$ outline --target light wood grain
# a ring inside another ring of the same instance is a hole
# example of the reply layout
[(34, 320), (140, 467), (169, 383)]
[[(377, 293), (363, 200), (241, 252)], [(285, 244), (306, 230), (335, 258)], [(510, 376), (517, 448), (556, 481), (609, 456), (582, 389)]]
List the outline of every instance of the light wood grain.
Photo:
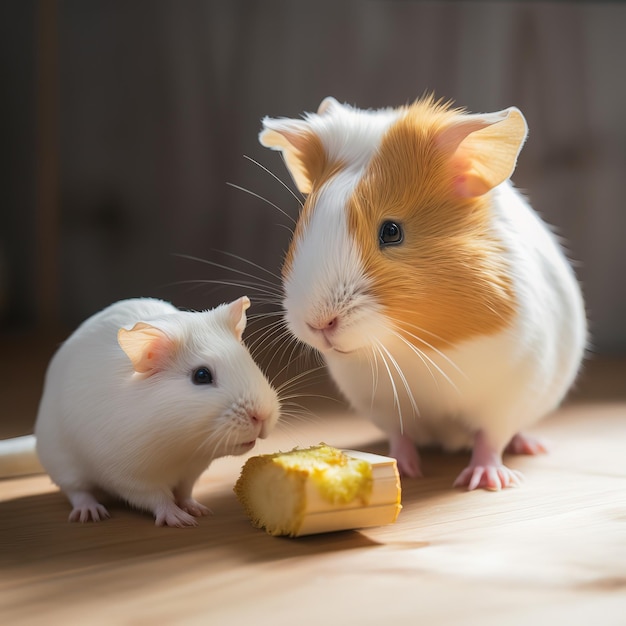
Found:
[[(45, 475), (0, 482), (0, 624), (212, 624), (249, 623), (260, 624), (506, 624), (626, 624), (626, 368), (623, 362), (594, 365), (595, 378), (584, 386), (577, 398), (532, 431), (550, 440), (552, 452), (539, 457), (509, 457), (510, 465), (523, 471), (527, 479), (522, 487), (497, 493), (452, 490), (453, 479), (467, 461), (467, 454), (447, 455), (434, 451), (424, 454), (425, 479), (403, 481), (403, 508), (396, 525), (296, 539), (275, 538), (251, 527), (231, 489), (246, 457), (218, 459), (202, 477), (194, 494), (214, 512), (194, 529), (155, 528), (151, 517), (114, 503), (110, 521), (94, 524), (68, 524), (69, 505)], [(386, 453), (379, 433), (372, 425), (342, 409), (285, 425), (255, 449), (254, 454), (325, 442), (333, 445)]]

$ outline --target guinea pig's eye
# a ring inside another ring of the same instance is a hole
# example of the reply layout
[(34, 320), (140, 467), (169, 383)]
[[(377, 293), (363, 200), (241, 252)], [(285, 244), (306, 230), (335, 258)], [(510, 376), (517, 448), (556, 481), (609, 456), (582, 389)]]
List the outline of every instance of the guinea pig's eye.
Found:
[(213, 384), (213, 376), (209, 368), (205, 366), (203, 366), (196, 369), (192, 372), (192, 382), (196, 385)]
[(400, 244), (403, 240), (403, 233), (401, 225), (392, 221), (386, 221), (380, 226), (379, 237), (379, 244), (381, 247), (389, 245), (395, 245)]

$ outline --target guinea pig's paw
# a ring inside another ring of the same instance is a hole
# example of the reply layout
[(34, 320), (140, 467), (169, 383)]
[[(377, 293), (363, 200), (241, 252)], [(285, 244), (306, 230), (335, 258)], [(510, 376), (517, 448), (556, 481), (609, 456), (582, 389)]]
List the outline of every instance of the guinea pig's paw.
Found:
[(110, 517), (108, 510), (101, 504), (88, 492), (76, 492), (68, 495), (73, 507), (68, 519), (69, 522), (79, 522), (84, 523), (90, 521), (98, 522)]
[(154, 512), (155, 514), (155, 525), (159, 526), (180, 527), (197, 526), (197, 520), (191, 515), (177, 506), (174, 502), (168, 502), (157, 506)]
[(423, 477), (421, 469), (419, 456), (415, 444), (412, 439), (405, 435), (398, 434), (391, 436), (389, 456), (396, 458), (399, 473), (402, 477), (413, 478), (419, 478)]
[(462, 471), (453, 484), (454, 487), (462, 487), (466, 486), (469, 491), (481, 488), (494, 491), (498, 491), (504, 488), (519, 486), (523, 480), (523, 476), (521, 472), (509, 468), (501, 464), (499, 465), (470, 465)]
[(546, 442), (538, 438), (520, 433), (516, 433), (511, 440), (505, 449), (505, 453), (520, 455), (535, 455), (545, 453), (547, 453), (549, 449)]
[(178, 501), (178, 505), (182, 510), (195, 517), (207, 516), (212, 514), (211, 510), (194, 499), (192, 498), (188, 498)]

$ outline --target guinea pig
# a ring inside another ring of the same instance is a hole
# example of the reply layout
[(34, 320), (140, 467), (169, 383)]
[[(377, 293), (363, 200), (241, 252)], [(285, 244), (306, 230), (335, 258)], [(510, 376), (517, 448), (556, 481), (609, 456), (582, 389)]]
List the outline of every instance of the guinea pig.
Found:
[(522, 112), (513, 107), (495, 113), (472, 114), (426, 97), (406, 107), (362, 111), (327, 97), (316, 112), (299, 119), (265, 118), (259, 138), (262, 145), (281, 152), (297, 188), (307, 196), (282, 267), (285, 319), (295, 338), (321, 351), (335, 384), (359, 413), (369, 416), (389, 437), (391, 451), (404, 477), (422, 475), (416, 445), (439, 445), (447, 450), (472, 449), (471, 460), (454, 485), (495, 490), (518, 484), (521, 474), (503, 465), (503, 451), (531, 454), (546, 451), (542, 442), (521, 432), (558, 406), (577, 376), (587, 342), (586, 318), (580, 286), (554, 235), (509, 180), (528, 132)]
[(157, 525), (196, 526), (196, 518), (210, 511), (191, 496), (194, 484), (213, 459), (228, 455), (240, 455), (252, 449), (258, 437), (265, 438), (277, 422), (280, 407), (277, 395), (241, 341), (250, 300), (246, 297), (204, 312), (181, 311), (169, 303), (152, 298), (119, 301), (85, 321), (56, 352), (49, 365), (35, 426), (36, 452), (44, 469), (67, 496), (73, 506), (69, 521), (97, 521), (110, 516), (96, 496), (101, 490), (127, 501), (131, 506), (153, 512)]

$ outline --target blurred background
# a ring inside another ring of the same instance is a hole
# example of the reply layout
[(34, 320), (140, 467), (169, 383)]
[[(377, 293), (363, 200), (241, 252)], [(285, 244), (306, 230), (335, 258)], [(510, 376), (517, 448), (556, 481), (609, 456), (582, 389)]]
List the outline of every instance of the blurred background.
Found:
[[(170, 0), (10, 0), (0, 3), (2, 180), (3, 200), (0, 212), (0, 333), (5, 351), (4, 374), (15, 369), (14, 356), (36, 348), (47, 359), (57, 342), (85, 318), (116, 299), (142, 295), (165, 298), (182, 307), (207, 308), (247, 292), (261, 312), (262, 282), (278, 272), (290, 238), (290, 220), (271, 204), (296, 217), (298, 201), (251, 158), (292, 185), (279, 156), (259, 146), (257, 136), (263, 115), (296, 117), (314, 109), (327, 94), (364, 108), (403, 105), (429, 91), (478, 113), (516, 105), (526, 114), (531, 132), (513, 179), (564, 239), (584, 287), (596, 353), (626, 353), (626, 209), (626, 4), (597, 2), (421, 2), (382, 0)], [(252, 286), (222, 286), (200, 281), (251, 282)], [(212, 266), (179, 255), (198, 257), (227, 267)]]

